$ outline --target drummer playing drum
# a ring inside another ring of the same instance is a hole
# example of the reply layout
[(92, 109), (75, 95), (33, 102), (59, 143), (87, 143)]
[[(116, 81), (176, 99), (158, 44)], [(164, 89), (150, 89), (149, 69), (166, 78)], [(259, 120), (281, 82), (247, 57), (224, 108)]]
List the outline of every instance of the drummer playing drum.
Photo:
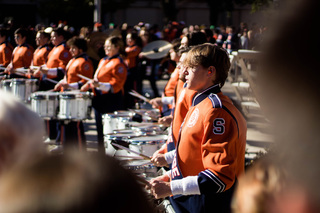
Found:
[[(78, 37), (74, 37), (67, 41), (67, 44), (70, 48), (70, 52), (73, 57), (67, 65), (66, 69), (66, 73), (63, 79), (56, 84), (54, 88), (55, 91), (78, 90), (86, 81), (77, 76), (80, 74), (88, 78), (93, 78), (93, 65), (89, 57), (86, 53), (87, 49), (87, 41), (84, 39)], [(64, 121), (60, 122), (61, 124), (61, 141), (63, 145), (68, 147), (78, 145), (80, 150), (85, 150), (86, 144), (86, 140), (84, 132), (84, 127), (82, 121), (78, 120), (79, 121), (70, 121), (66, 122)]]

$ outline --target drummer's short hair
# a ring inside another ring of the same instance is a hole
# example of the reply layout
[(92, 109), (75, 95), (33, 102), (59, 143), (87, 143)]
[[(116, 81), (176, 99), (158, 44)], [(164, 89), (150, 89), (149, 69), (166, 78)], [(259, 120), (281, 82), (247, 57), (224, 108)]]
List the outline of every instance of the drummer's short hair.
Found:
[(118, 36), (111, 36), (109, 37), (105, 40), (109, 40), (111, 44), (116, 45), (114, 46), (119, 47), (119, 53), (122, 55), (126, 55), (124, 43), (122, 38)]
[(209, 43), (205, 43), (203, 44), (197, 45), (191, 48), (185, 60), (184, 64), (188, 67), (194, 67), (200, 65), (204, 67), (205, 68), (209, 68), (210, 66), (214, 66), (216, 70), (216, 78), (214, 84), (219, 84), (221, 88), (224, 84), (228, 76), (228, 74), (230, 67), (230, 62), (229, 55), (225, 49), (216, 45)]
[(36, 33), (40, 33), (39, 34), (44, 36), (44, 37), (49, 39), (50, 41), (50, 34), (46, 32), (44, 31), (46, 30), (40, 30)]
[(59, 36), (63, 36), (65, 40), (66, 39), (69, 37), (68, 32), (61, 27), (57, 27), (59, 28), (54, 28), (52, 32), (54, 32)]
[(19, 29), (15, 30), (14, 34), (19, 34), (23, 37), (27, 37), (28, 35), (28, 30), (25, 28), (17, 28)]
[(75, 46), (80, 49), (84, 51), (82, 52), (86, 52), (88, 48), (87, 40), (86, 40), (83, 38), (81, 38), (77, 36), (76, 36), (74, 37), (73, 37), (67, 41), (67, 45), (70, 46), (68, 47)]
[(172, 47), (175, 52), (178, 53), (179, 53), (179, 48), (181, 45), (181, 38), (177, 38), (175, 39), (171, 42), (171, 43), (173, 47)]

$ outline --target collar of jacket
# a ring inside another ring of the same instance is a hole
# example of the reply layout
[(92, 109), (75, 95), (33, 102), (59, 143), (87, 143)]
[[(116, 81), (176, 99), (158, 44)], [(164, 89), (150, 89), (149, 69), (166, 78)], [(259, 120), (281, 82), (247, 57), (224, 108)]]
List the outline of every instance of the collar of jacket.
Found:
[(217, 94), (217, 93), (221, 92), (219, 85), (220, 84), (216, 84), (208, 88), (200, 93), (197, 94), (194, 98), (192, 102), (192, 106), (194, 106), (198, 104), (203, 100), (209, 96), (209, 95), (213, 93), (213, 94)]

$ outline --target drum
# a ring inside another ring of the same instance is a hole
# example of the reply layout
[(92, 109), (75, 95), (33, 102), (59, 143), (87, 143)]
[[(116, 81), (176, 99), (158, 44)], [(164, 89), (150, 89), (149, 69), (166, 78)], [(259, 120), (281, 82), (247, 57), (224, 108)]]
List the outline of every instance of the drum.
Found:
[(16, 97), (20, 98), (20, 100), (27, 102), (29, 99), (32, 93), (36, 91), (37, 89), (37, 84), (36, 86), (37, 79), (28, 79), (16, 78), (11, 80), (11, 91)]
[(138, 114), (142, 116), (142, 119), (144, 122), (148, 122), (157, 121), (160, 117), (161, 116), (160, 111), (159, 109), (135, 109), (134, 111)]
[(105, 150), (106, 154), (113, 156), (117, 155), (126, 156), (129, 154), (126, 150), (122, 150), (120, 149), (118, 150), (114, 148), (111, 144), (111, 141), (123, 141), (127, 142), (128, 140), (133, 138), (136, 137), (141, 136), (141, 134), (140, 133), (133, 130), (124, 130), (122, 133), (121, 130), (117, 130), (117, 132), (115, 133), (106, 134), (104, 137)]
[(129, 128), (129, 125), (128, 125), (132, 118), (132, 115), (124, 114), (107, 113), (102, 116), (103, 120), (103, 131), (104, 135), (108, 134), (113, 133), (114, 130), (127, 129)]
[(90, 118), (92, 106), (91, 105), (92, 95), (90, 92), (69, 91), (60, 93), (59, 98), (59, 108), (58, 119), (67, 120), (82, 120)]
[(59, 104), (59, 94), (58, 92), (54, 92), (38, 91), (39, 92), (32, 93), (30, 99), (31, 97), (31, 106), (32, 110), (39, 114), (40, 117), (47, 119), (53, 119), (57, 117)]
[(130, 170), (134, 173), (144, 177), (157, 177), (158, 175), (157, 171), (158, 171), (157, 167), (152, 164), (149, 160), (134, 160), (130, 161), (127, 161), (124, 165), (124, 167)]
[(129, 139), (128, 138), (129, 145), (129, 149), (148, 156), (152, 156), (154, 152), (158, 150), (165, 142), (166, 144), (167, 136), (168, 135), (155, 135), (153, 136), (144, 136), (136, 137)]
[(0, 88), (5, 91), (7, 92), (11, 92), (11, 79), (5, 79), (7, 80), (2, 80), (0, 83)]
[(146, 135), (160, 135), (165, 133), (165, 128), (163, 125), (155, 123), (144, 122), (140, 123), (136, 122), (130, 122), (129, 125), (130, 128), (134, 130), (142, 132)]

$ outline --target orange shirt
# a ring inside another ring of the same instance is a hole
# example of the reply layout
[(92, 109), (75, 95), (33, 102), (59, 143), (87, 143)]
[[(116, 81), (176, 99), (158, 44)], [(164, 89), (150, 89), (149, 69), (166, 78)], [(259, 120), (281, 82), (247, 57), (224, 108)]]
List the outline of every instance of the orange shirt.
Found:
[[(246, 143), (246, 121), (242, 115), (232, 103), (230, 99), (221, 93), (218, 84), (201, 93), (196, 95), (190, 108), (185, 118), (180, 134), (176, 149), (177, 151), (176, 158), (172, 164), (172, 172), (171, 174), (173, 179), (192, 176), (212, 177), (205, 180), (210, 182), (213, 190), (209, 193), (215, 193), (222, 192), (232, 187), (235, 182), (236, 178), (244, 172), (245, 149)], [(203, 185), (199, 184), (200, 190), (209, 190), (208, 185)], [(206, 186), (208, 189), (202, 188)]]
[(0, 66), (1, 64), (4, 68), (5, 67), (10, 63), (12, 56), (13, 49), (12, 45), (8, 42), (4, 42), (0, 44)]
[(89, 78), (92, 78), (93, 76), (93, 66), (91, 61), (88, 56), (89, 55), (84, 54), (82, 54), (78, 56), (71, 59), (68, 64), (67, 67), (67, 71), (66, 75), (67, 81), (68, 84), (72, 83), (79, 82), (85, 83), (87, 81), (77, 76), (77, 74), (80, 74)]
[[(48, 58), (46, 64), (47, 68), (59, 68), (65, 70), (66, 70), (66, 66), (72, 57), (64, 41), (62, 43), (56, 46), (52, 49), (48, 55)], [(52, 78), (53, 78), (57, 76), (48, 76), (50, 75), (46, 76)]]
[(175, 90), (175, 88), (179, 79), (179, 70), (180, 69), (176, 68), (175, 69), (171, 75), (170, 78), (167, 83), (164, 89), (164, 95), (168, 97), (173, 96), (174, 96)]
[(125, 60), (127, 65), (129, 69), (137, 66), (138, 55), (140, 54), (141, 50), (141, 48), (135, 45), (134, 46), (130, 46), (126, 47), (125, 52), (126, 50), (127, 57), (126, 55), (126, 60)]
[(113, 89), (113, 93), (118, 93), (119, 91), (123, 91), (123, 88), (126, 80), (127, 74), (127, 68), (122, 58), (118, 55), (111, 57), (106, 57), (100, 60), (97, 71), (96, 70), (95, 76), (94, 78), (100, 82), (110, 83)]
[(33, 56), (32, 65), (35, 66), (40, 66), (46, 64), (46, 63), (48, 56), (48, 55), (52, 48), (48, 45), (44, 45), (44, 46), (39, 47), (34, 51)]
[(13, 50), (12, 65), (13, 68), (19, 68), (23, 67), (28, 68), (31, 64), (32, 59), (33, 55), (34, 49), (31, 45), (25, 43), (23, 44), (18, 46)]

